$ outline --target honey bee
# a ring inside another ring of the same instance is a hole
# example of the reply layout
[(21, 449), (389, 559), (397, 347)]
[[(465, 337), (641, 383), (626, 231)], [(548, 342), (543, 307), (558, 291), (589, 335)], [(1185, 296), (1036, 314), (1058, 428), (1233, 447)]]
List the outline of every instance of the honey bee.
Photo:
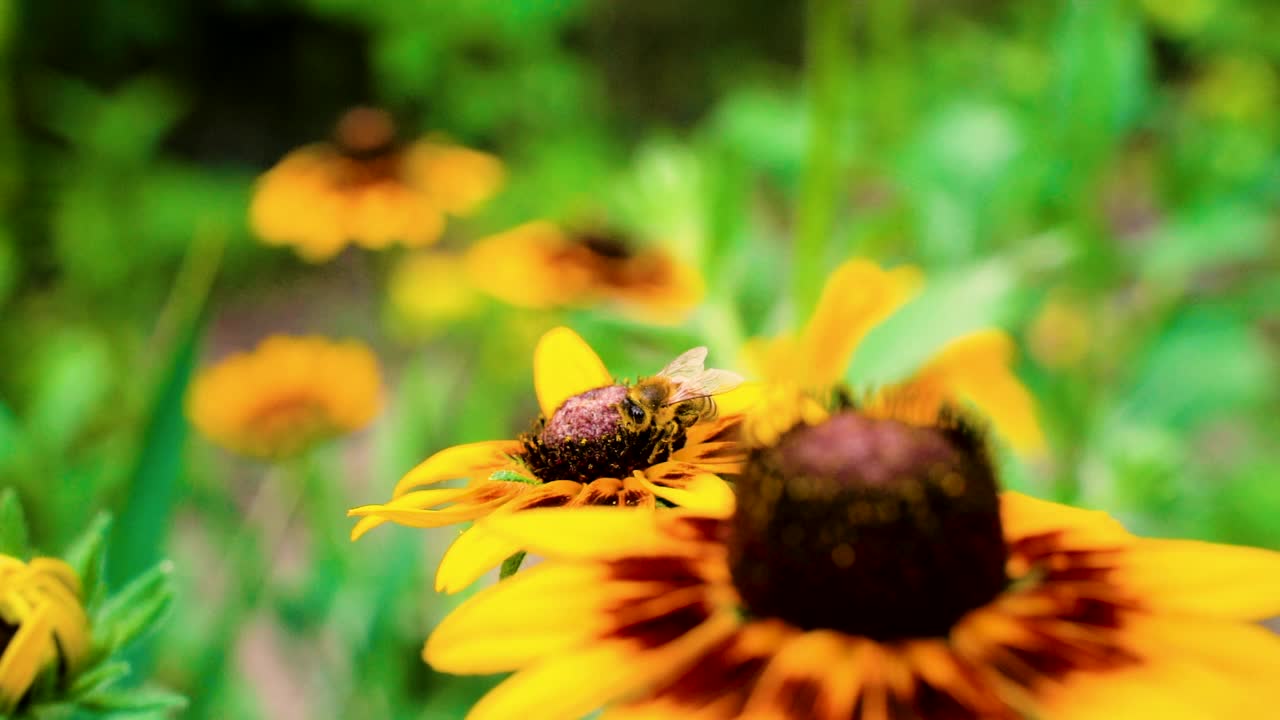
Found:
[(686, 429), (699, 421), (714, 419), (716, 412), (713, 396), (731, 390), (743, 382), (743, 378), (734, 372), (704, 367), (708, 351), (706, 347), (696, 347), (681, 354), (654, 376), (642, 378), (629, 388), (620, 408), (624, 423), (637, 433), (669, 426), (675, 431)]

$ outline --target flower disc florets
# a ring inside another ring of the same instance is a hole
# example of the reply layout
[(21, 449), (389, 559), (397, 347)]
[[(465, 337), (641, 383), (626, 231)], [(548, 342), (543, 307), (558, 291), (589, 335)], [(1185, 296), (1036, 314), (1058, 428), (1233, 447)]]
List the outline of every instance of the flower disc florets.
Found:
[(684, 445), (685, 429), (671, 423), (643, 422), (643, 417), (631, 417), (634, 403), (628, 400), (629, 387), (620, 383), (587, 391), (566, 400), (549, 419), (540, 416), (532, 432), (520, 436), (524, 447), (523, 459), (535, 476), (544, 481), (571, 480), (587, 483), (603, 477), (623, 478), (668, 459), (671, 453)]
[(980, 437), (964, 423), (943, 422), (941, 427), (925, 427), (843, 411), (812, 427), (802, 424), (785, 433), (774, 446), (755, 449), (738, 484), (738, 509), (734, 517), (730, 559), (733, 579), (750, 613), (777, 617), (807, 629), (827, 628), (883, 640), (944, 635), (963, 614), (991, 600), (1006, 586), (1006, 553), (1000, 520), (996, 481)]

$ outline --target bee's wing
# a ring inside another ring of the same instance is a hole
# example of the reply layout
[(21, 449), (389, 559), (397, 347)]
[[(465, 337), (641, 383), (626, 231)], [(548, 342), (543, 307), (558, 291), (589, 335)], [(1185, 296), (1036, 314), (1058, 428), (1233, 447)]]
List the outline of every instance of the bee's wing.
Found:
[(679, 381), (683, 381), (704, 371), (704, 364), (709, 350), (704, 346), (700, 346), (691, 349), (681, 354), (665, 366), (657, 375)]
[(734, 389), (744, 381), (743, 377), (733, 372), (715, 368), (701, 370), (695, 375), (678, 379), (676, 388), (665, 404), (673, 404), (696, 398), (715, 395)]

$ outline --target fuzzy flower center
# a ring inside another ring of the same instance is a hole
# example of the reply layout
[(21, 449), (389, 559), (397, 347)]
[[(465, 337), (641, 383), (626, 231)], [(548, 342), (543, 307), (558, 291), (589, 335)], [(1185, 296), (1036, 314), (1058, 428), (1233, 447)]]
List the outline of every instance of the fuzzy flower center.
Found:
[(800, 426), (786, 433), (775, 446), (754, 451), (738, 484), (738, 509), (733, 520), (730, 559), (733, 581), (749, 611), (759, 616), (778, 617), (806, 629), (832, 629), (882, 640), (944, 635), (961, 616), (993, 599), (1006, 586), (1004, 544), (995, 478), (980, 438), (968, 427), (917, 427), (894, 420), (868, 418), (851, 411), (837, 414), (817, 426)]
[(619, 384), (590, 390), (567, 399), (550, 418), (539, 418), (532, 432), (520, 436), (524, 446), (523, 459), (537, 478), (545, 482), (566, 479), (586, 483), (605, 477), (622, 479), (668, 459), (673, 452), (684, 445), (685, 430), (676, 423), (659, 423), (649, 417), (629, 396), (630, 387)]

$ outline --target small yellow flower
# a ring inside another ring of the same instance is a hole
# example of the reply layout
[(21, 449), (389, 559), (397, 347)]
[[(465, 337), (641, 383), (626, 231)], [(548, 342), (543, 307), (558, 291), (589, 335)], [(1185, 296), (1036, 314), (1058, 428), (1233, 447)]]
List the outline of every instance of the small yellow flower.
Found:
[(61, 560), (37, 557), (28, 563), (7, 555), (0, 555), (0, 714), (11, 712), (23, 698), (41, 671), (53, 667), (65, 675), (80, 669), (89, 655), (90, 641), (89, 620), (83, 607), (80, 581), (71, 567)]
[(374, 417), (381, 406), (381, 380), (377, 361), (371, 349), (356, 341), (335, 342), (319, 336), (299, 337), (276, 335), (263, 340), (255, 350), (235, 354), (197, 374), (187, 399), (187, 414), (196, 428), (208, 439), (234, 452), (259, 458), (277, 458), (296, 454), (314, 443), (365, 427)]
[(405, 257), (397, 264), (388, 281), (388, 302), (393, 321), (405, 331), (416, 334), (429, 334), (450, 323), (469, 316), (477, 309), (480, 297), (468, 278), (463, 257), (447, 252), (421, 251)]
[(386, 111), (355, 107), (338, 121), (333, 142), (310, 145), (294, 150), (260, 178), (250, 205), (250, 223), (254, 231), (268, 244), (293, 246), (302, 258), (315, 262), (331, 259), (351, 241), (370, 249), (382, 249), (396, 242), (415, 247), (433, 244), (443, 232), (445, 214), (464, 215), (473, 211), (499, 188), (505, 175), (500, 162), (491, 155), (427, 138), (406, 144), (397, 141), (394, 124)]
[(1050, 297), (1037, 314), (1028, 331), (1028, 343), (1031, 356), (1047, 368), (1058, 369), (1075, 366), (1086, 357), (1095, 339), (1093, 324), (1080, 303), (1064, 295)]
[(678, 324), (698, 305), (705, 293), (704, 283), (697, 271), (659, 248), (636, 249), (620, 236), (595, 233), (568, 233), (550, 222), (535, 221), (478, 241), (468, 252), (468, 266), (475, 286), (504, 302), (521, 307), (538, 309), (612, 304), (621, 312), (654, 324)]
[[(387, 521), (414, 527), (438, 527), (472, 520), (492, 514), (513, 514), (536, 508), (606, 506), (616, 509), (654, 508), (658, 501), (724, 514), (733, 506), (732, 492), (718, 474), (737, 472), (743, 459), (735, 437), (744, 406), (753, 398), (748, 386), (717, 395), (718, 414), (677, 426), (642, 415), (629, 401), (631, 386), (616, 381), (593, 350), (575, 332), (560, 326), (541, 338), (534, 354), (535, 389), (542, 412), (532, 431), (512, 440), (478, 442), (446, 448), (425, 460), (400, 480), (389, 503), (353, 508), (348, 514), (361, 518), (351, 533), (353, 540)], [(443, 557), (435, 579), (438, 591), (457, 592), (522, 548), (474, 526), (459, 535)], [(470, 482), (463, 488), (421, 488), (454, 478), (467, 478)], [(637, 411), (640, 420), (629, 420), (624, 408)]]

